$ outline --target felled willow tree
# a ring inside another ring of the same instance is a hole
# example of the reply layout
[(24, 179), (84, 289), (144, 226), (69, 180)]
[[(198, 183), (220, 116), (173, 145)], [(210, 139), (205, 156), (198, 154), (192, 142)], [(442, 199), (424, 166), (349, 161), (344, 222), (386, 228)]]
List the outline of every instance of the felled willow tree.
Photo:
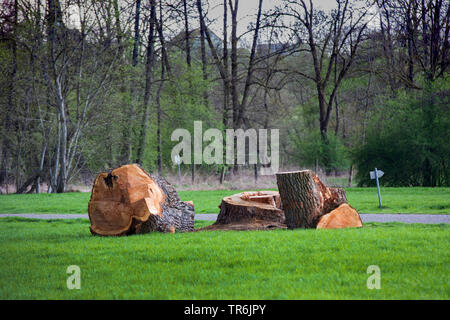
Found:
[(331, 188), (324, 185), (317, 176), (309, 170), (302, 171), (282, 172), (276, 174), (279, 191), (282, 205), (286, 219), (286, 224), (288, 228), (309, 228), (358, 227), (362, 227), (362, 222), (357, 211), (348, 205), (346, 197), (345, 190), (341, 188)]
[(93, 235), (108, 236), (121, 236), (133, 234), (141, 234), (155, 231), (172, 233), (176, 231), (181, 232), (194, 230), (194, 217), (195, 213), (193, 205), (181, 201), (176, 191), (171, 184), (161, 177), (153, 176), (149, 174), (139, 166), (134, 164), (119, 167), (109, 172), (100, 173), (95, 179), (88, 207), (88, 211), (91, 224), (90, 229)]

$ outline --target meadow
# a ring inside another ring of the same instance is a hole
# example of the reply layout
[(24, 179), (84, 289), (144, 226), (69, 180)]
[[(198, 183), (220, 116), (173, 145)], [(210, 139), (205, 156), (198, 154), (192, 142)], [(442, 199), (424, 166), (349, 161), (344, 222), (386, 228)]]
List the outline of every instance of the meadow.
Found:
[[(361, 213), (415, 213), (450, 214), (450, 188), (432, 188), (410, 187), (408, 188), (381, 188), (381, 194), (383, 209), (379, 208), (376, 188), (346, 188), (348, 202)], [(43, 193), (39, 194), (9, 195), (0, 195), (0, 213), (87, 213), (87, 208), (90, 196), (90, 192), (73, 192), (61, 194), (51, 194)], [(194, 202), (197, 213), (219, 213), (218, 207), (223, 197), (244, 191), (242, 190), (201, 190), (199, 191), (179, 191), (180, 198), (184, 201), (190, 200)]]
[[(39, 220), (15, 218), (1, 218), (0, 226), (0, 299), (446, 299), (450, 299), (449, 274), (448, 225), (431, 225), (388, 223), (367, 223), (364, 228), (331, 230), (283, 230), (236, 232), (231, 231), (201, 232), (167, 234), (157, 233), (117, 238), (91, 237), (88, 220)], [(81, 290), (69, 290), (65, 284), (69, 275), (65, 272), (70, 265), (78, 265), (81, 271)], [(380, 267), (381, 289), (367, 289), (367, 279), (371, 276), (366, 271), (371, 264)], [(196, 221), (196, 228), (212, 222)]]

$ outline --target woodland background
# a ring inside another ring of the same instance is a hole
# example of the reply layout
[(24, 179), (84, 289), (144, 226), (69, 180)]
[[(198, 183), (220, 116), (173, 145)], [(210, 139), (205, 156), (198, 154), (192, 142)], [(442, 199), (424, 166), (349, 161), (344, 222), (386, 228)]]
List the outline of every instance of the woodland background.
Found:
[[(280, 129), (280, 159), (282, 168), (310, 168), (326, 176), (340, 175), (351, 186), (352, 172), (360, 186), (373, 185), (368, 172), (376, 167), (387, 173), (379, 182), (389, 186), (450, 186), (449, 50), (450, 6), (446, 0), (387, 0), (365, 1), (336, 0), (332, 10), (321, 10), (320, 1), (296, 0), (277, 0), (269, 10), (264, 9), (265, 0), (257, 0), (244, 32), (240, 31), (239, 6), (243, 0), (113, 0), (105, 1), (83, 0), (1, 0), (0, 12), (0, 192), (66, 192), (73, 183), (90, 185), (96, 173), (130, 162), (138, 163), (149, 171), (176, 178), (176, 168), (169, 157), (175, 143), (169, 138), (175, 128), (192, 130), (194, 120), (203, 120), (203, 128)], [(264, 177), (258, 175), (260, 165), (183, 165), (183, 178), (193, 186), (207, 180), (216, 186), (239, 179), (264, 182)], [(223, 11), (218, 17), (210, 13), (218, 8)]]

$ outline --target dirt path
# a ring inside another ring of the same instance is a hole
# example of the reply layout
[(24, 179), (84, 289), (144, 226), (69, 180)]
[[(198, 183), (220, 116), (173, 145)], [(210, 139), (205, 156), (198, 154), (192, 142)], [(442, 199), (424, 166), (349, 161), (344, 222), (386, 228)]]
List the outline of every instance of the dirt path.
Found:
[[(445, 223), (450, 224), (450, 214), (375, 214), (363, 214), (360, 215), (363, 222), (390, 222), (413, 223), (436, 224)], [(5, 217), (16, 217), (40, 219), (88, 219), (88, 214), (35, 214), (31, 213), (23, 214), (0, 214), (0, 218)], [(217, 217), (217, 214), (197, 214), (195, 217), (196, 220), (200, 220), (215, 221)]]

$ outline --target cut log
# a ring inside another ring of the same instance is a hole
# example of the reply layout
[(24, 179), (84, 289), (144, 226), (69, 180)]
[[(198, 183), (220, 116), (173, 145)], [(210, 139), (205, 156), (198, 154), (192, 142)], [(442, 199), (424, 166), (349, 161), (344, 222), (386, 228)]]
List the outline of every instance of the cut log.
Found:
[(194, 206), (183, 202), (182, 202), (173, 186), (161, 177), (152, 176), (135, 163), (119, 167), (108, 173), (100, 173), (95, 179), (88, 207), (89, 218), (91, 223), (90, 229), (92, 234), (104, 236), (117, 236), (146, 233), (153, 231), (167, 232), (184, 231), (194, 231)]
[(220, 211), (216, 222), (212, 225), (199, 229), (200, 230), (265, 230), (279, 228), (286, 228), (284, 214), (281, 208), (281, 203), (279, 193), (274, 191), (265, 191), (261, 192), (246, 192), (237, 194), (223, 198), (219, 207)]
[(286, 220), (286, 224), (288, 228), (315, 228), (320, 218), (347, 201), (344, 189), (338, 188), (330, 188), (325, 186), (316, 175), (309, 170), (276, 173), (277, 183)]
[(363, 227), (362, 221), (359, 214), (354, 208), (349, 205), (344, 203), (337, 208), (333, 210), (329, 213), (322, 216), (319, 221), (316, 228), (319, 229), (331, 229), (353, 227)]

